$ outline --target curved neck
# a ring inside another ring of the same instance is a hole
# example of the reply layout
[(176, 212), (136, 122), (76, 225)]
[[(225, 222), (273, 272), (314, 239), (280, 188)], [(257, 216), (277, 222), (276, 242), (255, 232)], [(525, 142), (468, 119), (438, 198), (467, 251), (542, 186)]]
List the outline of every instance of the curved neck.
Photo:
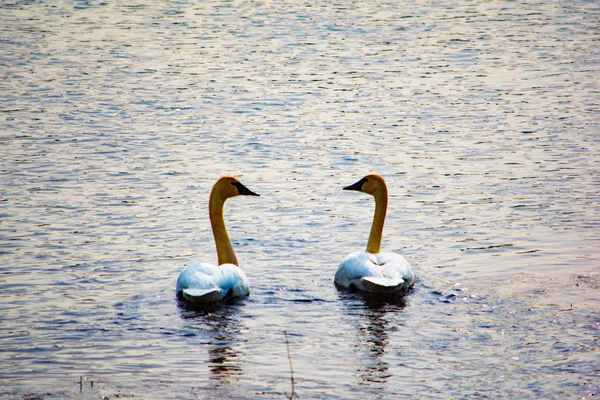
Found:
[(220, 265), (228, 263), (231, 264), (238, 265), (238, 262), (226, 230), (223, 214), (223, 208), (226, 198), (218, 191), (212, 190), (209, 201), (209, 215), (218, 257), (218, 264)]
[(375, 211), (366, 252), (376, 254), (380, 252), (381, 239), (386, 215), (388, 199), (387, 189), (383, 187), (374, 194), (375, 200)]

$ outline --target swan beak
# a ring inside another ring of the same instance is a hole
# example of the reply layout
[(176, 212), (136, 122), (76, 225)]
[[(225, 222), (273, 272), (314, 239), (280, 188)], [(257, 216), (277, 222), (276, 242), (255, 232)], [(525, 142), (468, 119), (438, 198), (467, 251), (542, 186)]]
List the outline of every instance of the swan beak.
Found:
[(362, 191), (362, 188), (363, 184), (367, 182), (367, 180), (366, 178), (362, 178), (362, 179), (352, 185), (348, 186), (343, 188), (343, 190), (347, 190)]
[(241, 183), (239, 182), (232, 182), (232, 183), (237, 189), (239, 195), (257, 196), (261, 196), (260, 195), (254, 192), (253, 192)]

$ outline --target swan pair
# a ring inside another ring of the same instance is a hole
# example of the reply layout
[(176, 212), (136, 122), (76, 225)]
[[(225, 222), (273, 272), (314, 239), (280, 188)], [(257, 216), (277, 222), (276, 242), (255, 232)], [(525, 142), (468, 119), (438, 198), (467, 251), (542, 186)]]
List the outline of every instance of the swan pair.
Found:
[[(249, 284), (245, 273), (240, 268), (224, 224), (223, 207), (226, 199), (240, 195), (260, 196), (250, 190), (234, 177), (226, 176), (219, 179), (213, 186), (209, 201), (209, 214), (218, 256), (218, 266), (201, 262), (192, 263), (181, 272), (177, 281), (176, 290), (179, 296), (192, 303), (213, 303), (230, 298), (247, 296), (249, 292)], [(337, 285), (354, 290), (376, 293), (394, 293), (408, 290), (414, 284), (414, 275), (408, 262), (398, 254), (380, 251), (380, 247), (388, 200), (387, 188), (383, 178), (373, 174), (364, 177), (354, 184), (342, 189), (365, 192), (375, 197), (375, 213), (366, 251), (352, 252), (342, 260), (333, 280)]]

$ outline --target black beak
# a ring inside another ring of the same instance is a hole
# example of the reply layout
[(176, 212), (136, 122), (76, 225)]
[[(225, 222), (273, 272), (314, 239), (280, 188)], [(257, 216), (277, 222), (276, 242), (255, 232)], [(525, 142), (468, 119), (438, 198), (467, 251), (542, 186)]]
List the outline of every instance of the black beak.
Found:
[(237, 188), (239, 196), (240, 195), (257, 196), (261, 196), (258, 194), (253, 192), (243, 185), (242, 183), (238, 182), (230, 182)]
[(362, 179), (352, 185), (348, 186), (343, 188), (343, 190), (349, 190), (362, 191), (362, 188), (363, 184), (367, 182), (367, 180), (366, 178), (362, 178)]

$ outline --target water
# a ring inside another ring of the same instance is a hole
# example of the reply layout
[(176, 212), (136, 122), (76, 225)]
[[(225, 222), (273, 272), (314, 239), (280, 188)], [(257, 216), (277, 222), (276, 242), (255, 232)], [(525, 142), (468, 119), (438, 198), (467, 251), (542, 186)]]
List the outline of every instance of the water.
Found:
[[(294, 394), (302, 398), (587, 398), (600, 392), (599, 220), (598, 31), (600, 8), (593, 2), (366, 2), (81, 2), (13, 2), (1, 4), (1, 27), (0, 288), (0, 398), (286, 398)], [(205, 310), (187, 309), (173, 294), (177, 275), (191, 260), (217, 261), (207, 216), (208, 193), (216, 178), (231, 173), (262, 197), (230, 199), (224, 213), (240, 264), (252, 282), (250, 298)], [(419, 276), (413, 291), (406, 298), (380, 300), (337, 291), (331, 279), (342, 256), (366, 245), (374, 204), (368, 196), (340, 190), (370, 172), (385, 176), (391, 193), (382, 249), (403, 253)]]

